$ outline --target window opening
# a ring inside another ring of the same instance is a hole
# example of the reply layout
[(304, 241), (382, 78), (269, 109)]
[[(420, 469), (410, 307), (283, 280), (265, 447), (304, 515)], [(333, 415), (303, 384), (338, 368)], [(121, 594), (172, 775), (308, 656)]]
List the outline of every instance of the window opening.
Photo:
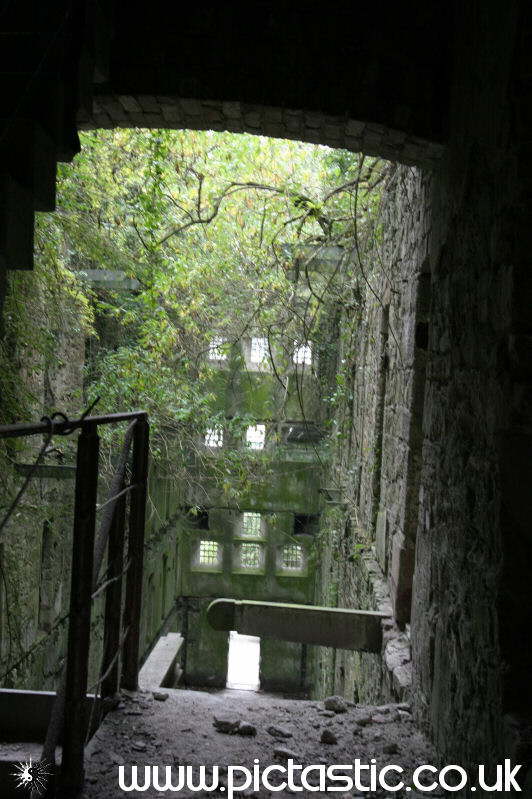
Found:
[(242, 517), (242, 522), (241, 531), (243, 535), (255, 537), (261, 537), (262, 530), (261, 527), (261, 513), (245, 512)]
[(262, 565), (262, 548), (259, 544), (251, 543), (243, 543), (239, 545), (239, 564), (241, 568), (248, 569), (259, 569)]
[(293, 529), (294, 535), (314, 535), (316, 530), (318, 517), (314, 515), (298, 514), (294, 514), (294, 527)]
[(205, 446), (213, 448), (218, 448), (222, 447), (223, 443), (223, 429), (220, 427), (215, 427), (207, 429), (205, 436)]
[(260, 638), (246, 635), (241, 635), (232, 630), (229, 635), (228, 669), (227, 674), (227, 688), (239, 690), (258, 691), (260, 687)]
[(296, 544), (288, 544), (283, 547), (281, 561), (282, 568), (292, 570), (301, 570), (303, 567), (303, 550), (301, 546)]
[(251, 341), (250, 358), (250, 362), (253, 364), (260, 364), (264, 362), (266, 358), (267, 354), (267, 339), (262, 337), (252, 337)]
[(266, 428), (264, 424), (259, 424), (257, 425), (252, 425), (247, 428), (246, 435), (246, 441), (248, 448), (258, 450), (264, 449), (265, 442)]
[(222, 337), (216, 336), (211, 340), (209, 345), (208, 356), (209, 360), (218, 361), (223, 361), (227, 360), (227, 354), (224, 348), (227, 340)]
[(294, 342), (293, 362), (298, 365), (311, 365), (312, 361), (312, 348), (310, 343), (306, 343), (300, 344), (298, 342)]
[(205, 566), (212, 566), (219, 564), (220, 546), (217, 541), (207, 540), (201, 540), (199, 547), (199, 564)]

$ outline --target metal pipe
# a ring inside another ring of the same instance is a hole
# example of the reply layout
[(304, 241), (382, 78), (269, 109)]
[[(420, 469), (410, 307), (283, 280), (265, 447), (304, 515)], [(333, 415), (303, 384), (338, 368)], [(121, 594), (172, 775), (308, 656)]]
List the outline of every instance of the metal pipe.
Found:
[(43, 421), (36, 423), (20, 423), (0, 426), (0, 439), (7, 438), (15, 438), (42, 433), (51, 432), (54, 434), (60, 434), (82, 428), (85, 423), (91, 423), (97, 426), (104, 424), (112, 424), (139, 419), (147, 420), (147, 413), (144, 411), (134, 411), (134, 412), (110, 414), (97, 416), (80, 417), (76, 419), (56, 420), (49, 422)]

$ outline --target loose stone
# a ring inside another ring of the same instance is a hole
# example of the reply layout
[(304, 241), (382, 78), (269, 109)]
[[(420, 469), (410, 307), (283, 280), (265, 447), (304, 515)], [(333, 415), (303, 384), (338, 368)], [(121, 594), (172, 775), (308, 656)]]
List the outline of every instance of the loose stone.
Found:
[(283, 760), (287, 760), (291, 758), (297, 762), (298, 755), (291, 750), (285, 747), (276, 747), (274, 750), (274, 756), (278, 758)]
[(404, 722), (409, 722), (413, 720), (413, 718), (412, 714), (406, 711), (402, 710), (398, 710), (398, 714), (401, 721)]
[(324, 706), (326, 710), (331, 711), (335, 713), (343, 713), (347, 712), (348, 707), (345, 699), (340, 696), (335, 695), (328, 697), (324, 700)]
[(213, 725), (219, 732), (227, 734), (232, 734), (236, 732), (240, 724), (240, 720), (235, 717), (218, 717), (214, 717)]
[(377, 724), (387, 724), (399, 720), (398, 714), (394, 712), (395, 713), (389, 713), (384, 714), (378, 713), (372, 716), (371, 721)]
[(329, 728), (325, 728), (322, 732), (321, 738), (321, 742), (327, 744), (334, 744), (338, 743), (338, 739), (335, 733)]
[(278, 738), (284, 738), (284, 739), (288, 738), (293, 737), (292, 732), (285, 728), (279, 725), (272, 725), (267, 728), (267, 732), (273, 737)]
[(383, 747), (383, 752), (384, 754), (393, 755), (398, 753), (399, 749), (396, 743), (392, 742), (391, 743), (385, 744)]
[(241, 736), (255, 736), (257, 732), (256, 728), (253, 724), (246, 722), (241, 722), (237, 729), (236, 728), (236, 733)]

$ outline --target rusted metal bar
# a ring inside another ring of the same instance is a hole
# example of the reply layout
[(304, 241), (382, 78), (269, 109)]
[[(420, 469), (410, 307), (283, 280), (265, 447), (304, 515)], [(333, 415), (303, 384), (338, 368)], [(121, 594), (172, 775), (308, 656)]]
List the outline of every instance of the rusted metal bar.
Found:
[(91, 423), (97, 426), (104, 424), (112, 424), (139, 419), (147, 419), (147, 413), (144, 411), (133, 411), (133, 412), (110, 414), (105, 415), (81, 417), (72, 420), (68, 419), (54, 420), (51, 422), (24, 423), (7, 425), (0, 426), (0, 439), (7, 438), (14, 438), (42, 433), (47, 433), (60, 434), (66, 431), (73, 431), (82, 427), (87, 423)]
[(126, 497), (122, 496), (117, 503), (113, 517), (109, 535), (108, 552), (108, 575), (110, 580), (114, 580), (107, 588), (105, 598), (104, 625), (104, 650), (102, 666), (103, 675), (106, 675), (102, 681), (101, 692), (103, 697), (114, 696), (119, 690), (119, 659), (115, 657), (120, 643), (122, 616), (122, 580), (124, 553)]
[(124, 625), (130, 629), (124, 646), (122, 675), (122, 685), (129, 690), (136, 690), (138, 685), (140, 629), (140, 622), (142, 602), (142, 592), (144, 545), (147, 490), (149, 442), (149, 427), (146, 415), (136, 422), (133, 438), (133, 465), (131, 482), (138, 486), (131, 496), (129, 521), (128, 558), (131, 564), (127, 574)]
[(370, 652), (380, 652), (382, 645), (382, 619), (387, 617), (385, 613), (378, 612), (304, 605), (227, 599), (217, 599), (210, 604), (207, 610), (207, 618), (211, 626), (217, 630), (234, 630), (242, 634), (337, 648)]
[(93, 581), (95, 525), (95, 511), (97, 496), (99, 450), (99, 441), (96, 424), (92, 421), (85, 420), (78, 441), (71, 576), (70, 610), (65, 683), (62, 768), (61, 773), (61, 790), (67, 794), (74, 793), (82, 786), (84, 777), (84, 746), (85, 740), (84, 709), (87, 687)]

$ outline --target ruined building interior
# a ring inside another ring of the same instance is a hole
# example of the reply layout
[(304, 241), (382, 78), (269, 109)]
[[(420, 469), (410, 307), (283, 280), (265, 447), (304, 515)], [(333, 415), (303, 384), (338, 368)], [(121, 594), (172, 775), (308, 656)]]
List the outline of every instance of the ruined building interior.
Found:
[[(17, 762), (62, 748), (63, 768), (49, 781), (48, 795), (119, 797), (118, 765), (160, 763), (253, 763), (253, 759), (348, 763), (357, 756), (446, 764), (519, 763), (522, 795), (532, 797), (532, 649), (530, 616), (531, 508), (531, 230), (531, 9), (523, 0), (396, 4), (235, 2), (180, 5), (177, 18), (164, 2), (141, 8), (121, 0), (6, 2), (1, 11), (3, 101), (0, 142), (0, 335), (11, 274), (33, 270), (34, 212), (55, 210), (57, 163), (72, 161), (79, 149), (79, 131), (124, 128), (227, 131), (314, 143), (386, 159), (395, 165), (386, 187), (377, 302), (369, 286), (362, 301), (354, 351), (348, 446), (335, 448), (328, 471), (347, 475), (341, 486), (326, 480), (320, 460), (323, 414), (318, 392), (325, 364), (313, 342), (296, 342), (284, 366), (289, 388), (282, 420), (273, 413), (278, 363), (259, 330), (250, 330), (236, 348), (214, 338), (206, 354), (221, 415), (245, 412), (255, 417), (246, 434), (250, 469), (266, 458), (270, 477), (228, 503), (209, 480), (209, 462), (215, 466), (219, 448), (237, 445), (221, 426), (204, 431), (201, 494), (169, 483), (148, 460), (147, 417), (126, 406), (132, 457), (123, 620), (118, 573), (98, 606), (123, 653), (117, 661), (104, 639), (108, 691), (89, 699), (95, 657), (88, 650), (93, 568), (105, 555), (93, 547), (96, 488), (90, 474), (104, 417), (81, 419), (75, 431), (63, 417), (40, 423), (2, 410), (0, 436), (18, 436), (12, 425), (25, 422), (32, 437), (6, 478), (18, 486), (29, 477), (41, 443), (80, 430), (77, 466), (42, 467), (27, 489), (31, 508), (13, 516), (0, 531), (1, 580), (16, 580), (17, 610), (28, 661), (14, 668), (7, 655), (11, 624), (2, 588), (0, 599), (0, 734), (0, 796), (21, 796), (11, 775)], [(79, 331), (54, 342), (65, 362), (52, 387), (57, 410), (68, 408), (73, 388), (80, 385), (86, 342)], [(227, 658), (236, 632), (260, 639), (255, 692), (231, 692)], [(342, 253), (321, 248), (291, 255), (295, 272), (304, 257), (308, 273), (333, 270)], [(110, 547), (124, 541), (124, 496), (109, 503)], [(56, 622), (71, 602), (66, 678), (58, 652), (67, 642)], [(34, 364), (24, 364), (19, 381), (43, 380)], [(306, 397), (306, 414), (294, 399), (295, 388)], [(44, 503), (66, 508), (52, 520)], [(0, 521), (9, 508), (2, 498)]]

